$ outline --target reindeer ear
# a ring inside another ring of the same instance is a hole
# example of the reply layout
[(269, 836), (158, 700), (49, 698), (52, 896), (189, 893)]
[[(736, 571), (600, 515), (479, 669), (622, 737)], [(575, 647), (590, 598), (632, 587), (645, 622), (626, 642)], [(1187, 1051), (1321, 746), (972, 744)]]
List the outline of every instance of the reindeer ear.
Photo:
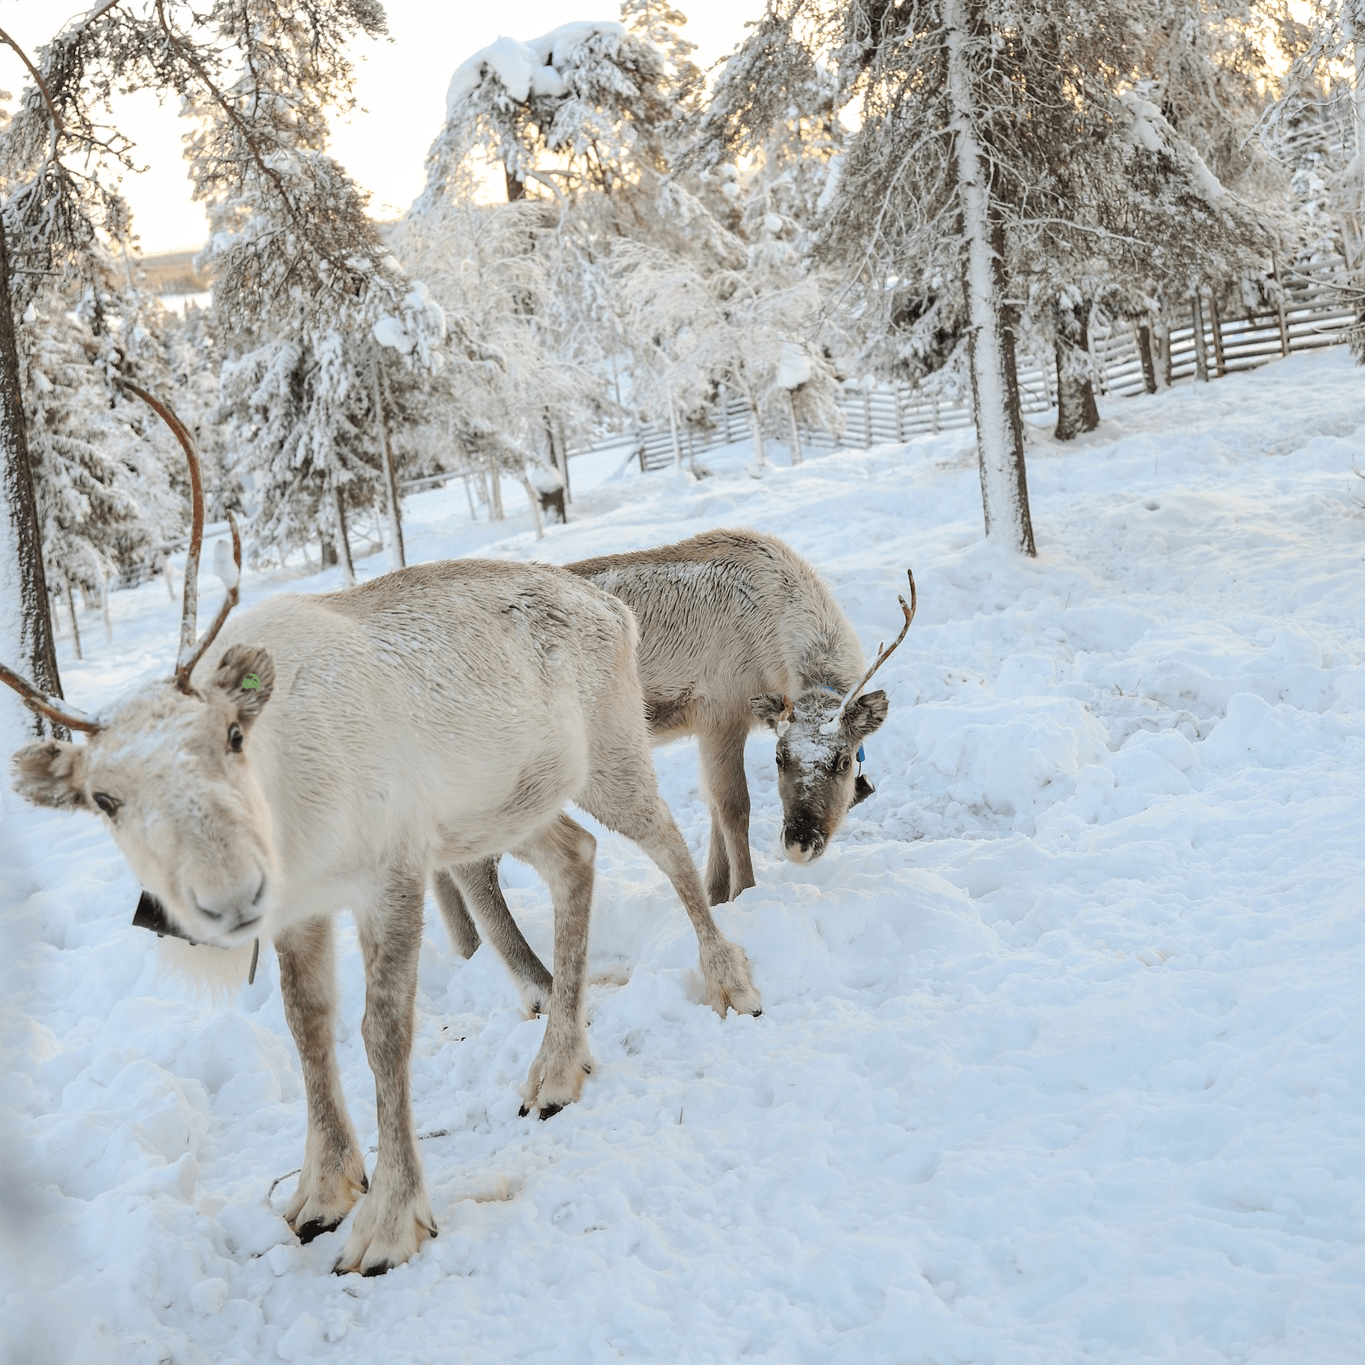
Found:
[(889, 704), (885, 691), (878, 690), (861, 696), (849, 705), (845, 713), (843, 725), (851, 739), (859, 741), (879, 729), (888, 714)]
[(60, 809), (86, 808), (89, 804), (82, 789), (79, 776), (82, 755), (80, 748), (71, 743), (49, 740), (32, 743), (17, 751), (12, 759), (13, 785), (15, 791), (32, 804)]
[(209, 685), (223, 693), (236, 704), (238, 720), (247, 728), (259, 716), (271, 694), (275, 678), (273, 662), (267, 650), (262, 647), (237, 644), (230, 647), (220, 659)]
[(751, 710), (758, 719), (780, 734), (779, 725), (792, 719), (792, 703), (785, 695), (777, 693), (766, 693), (749, 699)]

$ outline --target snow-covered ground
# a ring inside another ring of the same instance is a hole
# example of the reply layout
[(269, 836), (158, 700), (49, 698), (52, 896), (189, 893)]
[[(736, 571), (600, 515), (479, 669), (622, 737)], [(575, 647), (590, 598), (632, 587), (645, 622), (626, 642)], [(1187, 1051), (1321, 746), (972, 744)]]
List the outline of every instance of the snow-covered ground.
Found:
[[(631, 844), (601, 837), (592, 939), (591, 1041), (599, 1063), (580, 1102), (544, 1124), (517, 1117), (517, 1090), (542, 1035), (488, 950), (458, 961), (433, 915), (423, 950), (413, 1096), (439, 1239), (380, 1280), (329, 1274), (346, 1229), (299, 1248), (280, 1216), (303, 1151), (304, 1097), (269, 954), (254, 986), (215, 1004), (159, 972), (151, 939), (128, 924), (139, 890), (95, 819), (4, 807), (0, 875), (14, 892), (5, 908), (4, 1267), (0, 1324), (14, 1365), (249, 1361), (807, 1363), (1148, 1362), (1326, 1365), (1360, 1361), (1365, 1325), (1365, 523), (1351, 464), (1365, 449), (1365, 378), (1340, 349), (1144, 399), (1108, 402), (1102, 431), (1063, 448), (1037, 433), (1028, 470), (1040, 558), (1022, 563), (982, 543), (977, 472), (966, 434), (820, 457), (749, 480), (744, 449), (707, 457), (711, 478), (580, 479), (571, 524), (535, 543), (523, 508), (504, 526), (470, 526), (462, 495), (414, 498), (406, 529), (412, 559), (472, 553), (567, 560), (742, 523), (782, 535), (824, 571), (869, 648), (896, 628), (905, 567), (914, 567), (921, 604), (908, 640), (881, 673), (893, 706), (866, 763), (878, 790), (816, 865), (780, 862), (772, 743), (755, 734), (748, 749), (758, 885), (717, 917), (750, 954), (765, 1014), (721, 1022), (700, 1003), (694, 936), (665, 881)], [(177, 614), (157, 582), (115, 599), (113, 645), (87, 627), (87, 663), (63, 662), (68, 694), (80, 705), (170, 670)], [(374, 1143), (373, 1092), (359, 1032), (362, 973), (348, 936), (339, 1057), (362, 1141)], [(657, 751), (664, 793), (699, 857), (707, 828), (690, 745)], [(512, 905), (542, 955), (549, 955), (548, 895), (527, 870), (506, 862)], [(248, 574), (245, 599), (337, 579)]]

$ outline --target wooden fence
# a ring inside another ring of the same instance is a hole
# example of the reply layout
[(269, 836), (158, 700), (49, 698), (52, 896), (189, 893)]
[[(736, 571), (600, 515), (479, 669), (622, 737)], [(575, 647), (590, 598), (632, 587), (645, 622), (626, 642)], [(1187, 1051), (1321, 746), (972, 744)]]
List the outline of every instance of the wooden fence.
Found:
[[(1281, 274), (1281, 301), (1270, 312), (1247, 316), (1223, 317), (1209, 296), (1176, 307), (1170, 337), (1170, 371), (1172, 382), (1201, 375), (1211, 379), (1238, 370), (1253, 368), (1267, 360), (1344, 341), (1357, 320), (1345, 282), (1344, 260), (1335, 256)], [(938, 394), (931, 386), (865, 381), (846, 381), (840, 401), (846, 424), (841, 438), (819, 430), (801, 432), (802, 443), (811, 449), (865, 448), (884, 443), (900, 443), (917, 435), (973, 426), (970, 396), (955, 399)], [(1125, 325), (1092, 334), (1091, 347), (1100, 393), (1134, 395), (1146, 390), (1135, 331)], [(711, 411), (706, 429), (679, 428), (678, 439), (685, 459), (751, 436), (747, 405), (738, 396), (730, 395)], [(669, 467), (674, 461), (673, 436), (667, 422), (609, 438), (586, 449), (599, 450), (633, 444), (643, 470)], [(1022, 409), (1026, 414), (1048, 411), (1056, 405), (1054, 365), (1021, 355), (1018, 374)]]

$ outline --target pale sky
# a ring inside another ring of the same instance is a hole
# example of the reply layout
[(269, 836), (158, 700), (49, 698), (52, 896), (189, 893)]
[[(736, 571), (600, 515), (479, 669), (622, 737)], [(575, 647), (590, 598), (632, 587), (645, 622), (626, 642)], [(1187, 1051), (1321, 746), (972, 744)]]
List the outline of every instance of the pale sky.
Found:
[[(426, 152), (441, 126), (450, 75), (465, 58), (503, 34), (526, 40), (574, 19), (618, 18), (615, 0), (505, 0), (495, 5), (479, 5), (466, 0), (384, 0), (392, 42), (357, 42), (351, 51), (357, 67), (359, 108), (347, 123), (333, 122), (333, 152), (354, 178), (372, 193), (371, 211), (381, 219), (403, 212), (422, 189)], [(125, 96), (117, 116), (120, 129), (137, 142), (136, 158), (151, 169), (124, 184), (145, 255), (200, 247), (208, 230), (202, 209), (191, 201), (180, 139), (186, 128), (176, 114), (176, 101), (160, 106), (152, 95)], [(705, 67), (726, 54), (744, 37), (746, 23), (761, 16), (764, 0), (679, 0), (678, 7), (689, 16), (684, 35), (699, 47), (693, 58)], [(83, 7), (68, 0), (0, 0), (0, 26), (33, 57), (34, 50)], [(14, 95), (29, 80), (14, 52), (0, 46), (0, 88)]]

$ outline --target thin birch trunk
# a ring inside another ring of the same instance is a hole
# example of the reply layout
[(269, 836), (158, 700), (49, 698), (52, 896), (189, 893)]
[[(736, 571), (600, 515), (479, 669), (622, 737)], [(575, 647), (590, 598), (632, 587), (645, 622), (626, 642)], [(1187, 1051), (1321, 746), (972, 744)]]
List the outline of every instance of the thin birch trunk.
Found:
[(1204, 332), (1204, 318), (1202, 300), (1198, 292), (1191, 297), (1191, 306), (1193, 329), (1194, 355), (1196, 378), (1207, 383), (1210, 379)]
[(501, 493), (501, 474), (491, 454), (488, 456), (491, 520), (503, 521), (505, 517)]
[(671, 385), (666, 385), (666, 392), (671, 436), (674, 454), (674, 461), (675, 471), (680, 473), (682, 469), (682, 452)]
[(972, 35), (984, 27), (973, 0), (944, 0), (948, 87), (962, 226), (967, 245), (966, 295), (974, 411), (986, 534), (1008, 539), (1022, 554), (1036, 555), (1027, 495), (1022, 424), (1012, 330), (1004, 316), (1003, 229), (991, 197), (985, 153), (976, 128), (977, 107), (968, 48)]
[[(801, 464), (803, 460), (803, 455), (798, 424), (795, 411), (794, 402), (789, 391), (788, 396), (788, 409), (791, 437), (791, 462), (793, 466)], [(899, 429), (899, 413), (898, 415), (898, 431)]]
[(354, 586), (356, 581), (346, 522), (343, 502), (339, 489), (334, 486), (331, 493), (333, 513), (337, 536), (336, 547), (339, 562), (343, 570), (344, 581), (347, 586)]
[(71, 620), (74, 656), (78, 661), (83, 660), (83, 656), (77, 614), (72, 587), (69, 581), (65, 584), (65, 593), (68, 610)]
[(751, 477), (761, 477), (766, 463), (766, 455), (761, 417), (756, 405), (751, 400), (749, 407), (751, 428), (754, 444), (754, 459), (748, 470)]
[(528, 476), (523, 472), (520, 476), (520, 481), (527, 494), (531, 507), (535, 529), (536, 540), (542, 539), (544, 534), (540, 503), (540, 494)]
[(388, 527), (388, 552), (390, 569), (405, 567), (405, 557), (396, 472), (384, 401), (382, 378), (377, 356), (372, 367), (373, 397), (376, 424), (380, 438), (387, 506), (385, 510)]

